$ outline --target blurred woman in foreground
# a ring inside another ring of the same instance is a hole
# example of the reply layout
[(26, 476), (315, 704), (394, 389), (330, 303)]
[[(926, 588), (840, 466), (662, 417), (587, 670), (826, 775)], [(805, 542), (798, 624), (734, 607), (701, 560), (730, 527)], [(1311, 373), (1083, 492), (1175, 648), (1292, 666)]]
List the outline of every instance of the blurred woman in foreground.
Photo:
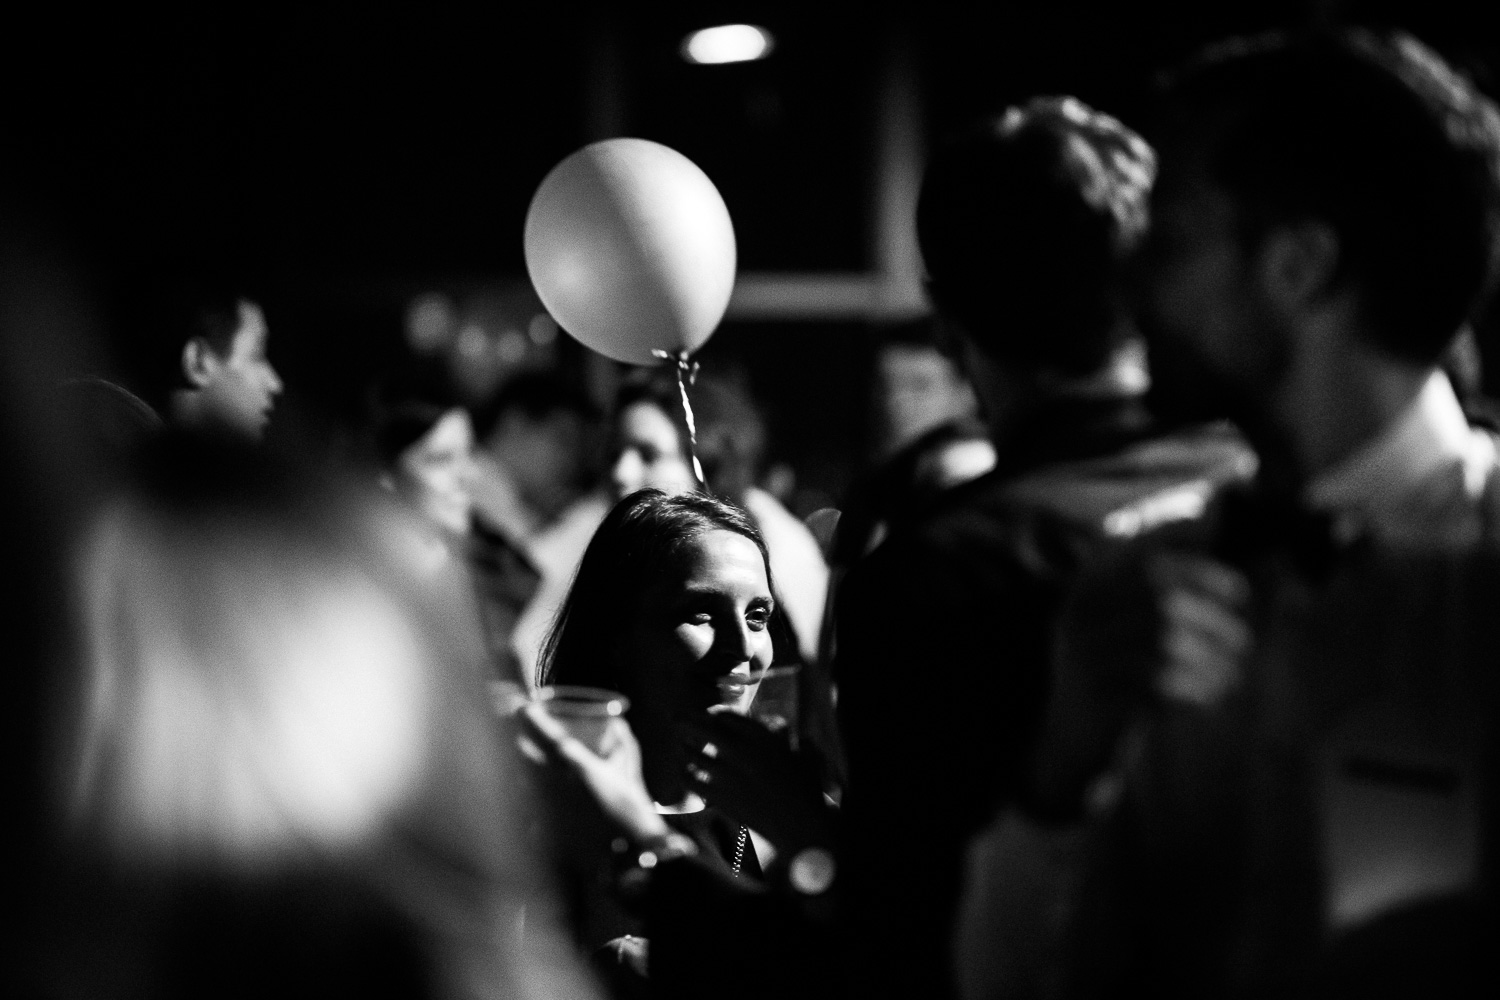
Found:
[[(545, 930), (547, 898), (520, 836), (528, 810), (487, 711), (479, 664), (484, 656), (457, 577), (411, 572), (413, 522), (404, 511), (307, 468), (236, 448), (164, 439), (149, 455), (140, 480), (106, 508), (77, 547), (78, 677), (62, 703), (58, 797), (65, 814), (54, 905), (44, 936), (59, 959), (46, 973), (49, 996), (250, 996), (494, 997), (592, 994), (587, 982), (556, 953)], [(534, 916), (525, 939), (519, 934), (522, 905)]]

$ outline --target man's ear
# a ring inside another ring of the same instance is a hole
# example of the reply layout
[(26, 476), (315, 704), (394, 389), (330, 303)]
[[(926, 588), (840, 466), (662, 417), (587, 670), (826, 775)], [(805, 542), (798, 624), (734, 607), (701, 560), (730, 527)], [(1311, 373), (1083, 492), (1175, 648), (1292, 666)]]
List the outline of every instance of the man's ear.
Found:
[(188, 385), (194, 388), (202, 388), (213, 378), (217, 371), (219, 360), (212, 348), (201, 337), (192, 337), (184, 344), (181, 357), (182, 373)]
[(1340, 263), (1341, 249), (1339, 238), (1330, 225), (1318, 221), (1308, 221), (1275, 227), (1264, 239), (1259, 256), (1259, 270), (1263, 287), (1274, 302), (1288, 309), (1299, 309), (1312, 304), (1330, 292), (1334, 284)]

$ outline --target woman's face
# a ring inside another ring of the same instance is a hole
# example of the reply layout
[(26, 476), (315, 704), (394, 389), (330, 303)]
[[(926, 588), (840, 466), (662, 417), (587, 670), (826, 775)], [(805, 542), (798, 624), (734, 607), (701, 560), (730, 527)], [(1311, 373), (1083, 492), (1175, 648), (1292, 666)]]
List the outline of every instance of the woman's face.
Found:
[(668, 415), (653, 403), (642, 401), (628, 406), (621, 412), (617, 421), (611, 478), (616, 497), (621, 498), (643, 488), (655, 488), (674, 495), (694, 490), (697, 486), (688, 456), (684, 454), (677, 428)]
[(671, 689), (680, 707), (693, 710), (747, 711), (758, 687), (749, 678), (771, 666), (774, 651), (769, 626), (773, 604), (765, 561), (758, 546), (749, 538), (725, 529), (713, 529), (698, 536), (692, 544), (681, 575), (645, 593), (630, 645), (641, 685), (663, 692)]
[(396, 462), (400, 487), (426, 518), (449, 532), (463, 534), (469, 531), (472, 503), (469, 486), (473, 473), (473, 433), (470, 420), (465, 410), (454, 408), (439, 419), (426, 434), (403, 451)]

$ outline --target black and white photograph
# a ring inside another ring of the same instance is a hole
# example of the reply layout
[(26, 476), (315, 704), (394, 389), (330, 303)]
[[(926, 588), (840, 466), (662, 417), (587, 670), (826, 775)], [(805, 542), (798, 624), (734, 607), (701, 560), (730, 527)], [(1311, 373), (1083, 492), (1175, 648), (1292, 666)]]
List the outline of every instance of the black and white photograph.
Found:
[(1500, 996), (1500, 32), (1488, 4), (1447, 0), (1137, 0), (692, 0), (366, 5), (311, 2), (34, 6), (7, 12), (0, 35), (0, 514), (11, 901), (6, 995), (26, 1000), (1114, 1000), (1440, 1000)]

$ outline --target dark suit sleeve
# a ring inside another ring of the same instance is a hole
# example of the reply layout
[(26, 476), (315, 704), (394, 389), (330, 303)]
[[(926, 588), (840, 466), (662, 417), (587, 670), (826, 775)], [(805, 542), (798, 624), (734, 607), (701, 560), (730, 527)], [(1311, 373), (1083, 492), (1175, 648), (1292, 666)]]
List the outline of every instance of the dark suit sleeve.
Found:
[(840, 717), (850, 761), (842, 876), (849, 971), (875, 996), (951, 996), (951, 935), (965, 845), (1013, 791), (1018, 760), (1036, 722), (1044, 688), (1047, 625), (1057, 600), (1052, 588), (1027, 575), (1002, 539), (981, 530), (940, 541), (924, 536), (890, 541), (851, 572), (840, 591), (836, 615)]

